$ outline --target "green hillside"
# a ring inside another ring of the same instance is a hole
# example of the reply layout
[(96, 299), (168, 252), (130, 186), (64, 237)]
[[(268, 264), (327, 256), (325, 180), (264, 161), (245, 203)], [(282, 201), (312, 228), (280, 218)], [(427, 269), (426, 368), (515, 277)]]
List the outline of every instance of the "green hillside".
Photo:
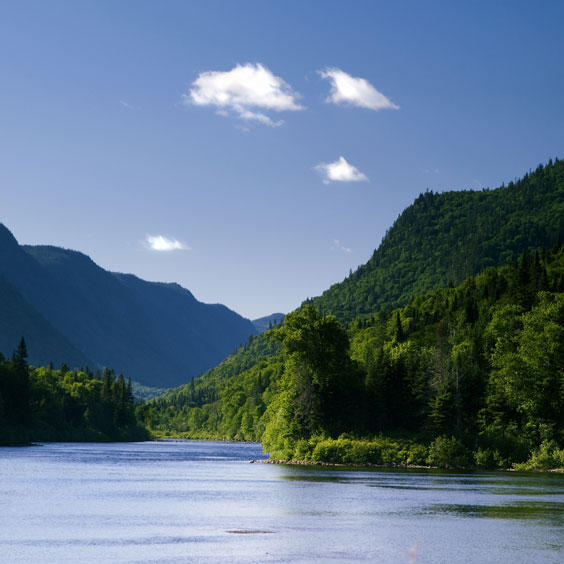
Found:
[[(522, 179), (494, 190), (445, 192), (441, 194), (425, 193), (403, 212), (386, 235), (371, 259), (342, 282), (334, 285), (320, 296), (309, 301), (323, 314), (334, 314), (340, 321), (345, 322), (383, 310), (404, 305), (417, 296), (434, 289), (458, 283), (488, 266), (501, 265), (518, 258), (525, 248), (538, 249), (549, 247), (564, 233), (564, 161), (556, 159), (528, 174)], [(253, 356), (255, 351), (268, 351), (270, 346), (262, 334), (254, 340), (253, 347), (237, 351), (223, 363), (195, 381), (196, 388), (210, 388), (217, 397), (224, 381), (264, 359), (263, 353)], [(164, 396), (162, 402), (181, 407), (185, 386)]]
[(454, 288), (439, 289), (419, 297), (405, 307), (358, 319), (344, 329), (334, 316), (321, 316), (310, 304), (286, 317), (282, 326), (269, 332), (272, 341), (282, 347), (278, 354), (264, 359), (266, 350), (254, 348), (260, 338), (226, 362), (242, 370), (244, 355), (263, 355), (260, 361), (226, 379), (226, 363), (215, 370), (215, 381), (208, 374), (193, 384), (192, 393), (208, 391), (201, 401), (188, 400), (188, 387), (146, 404), (140, 414), (157, 434), (169, 433), (189, 437), (262, 440), (265, 450), (275, 458), (348, 463), (429, 464), (448, 466), (508, 467), (515, 463), (554, 466), (564, 465), (564, 250), (559, 245), (550, 252), (524, 253), (518, 262), (489, 269)]
[[(259, 336), (195, 382), (144, 405), (144, 416), (150, 428), (161, 434), (260, 440), (273, 457), (348, 462), (423, 463), (460, 465), (503, 466), (541, 458), (541, 450), (556, 466), (564, 441), (564, 355), (559, 348), (564, 325), (564, 254), (558, 241), (564, 225), (564, 163), (556, 160), (504, 188), (488, 191), (421, 195), (398, 219), (370, 261), (350, 277), (286, 317), (282, 326)], [(528, 250), (553, 246), (553, 251), (533, 252)], [(365, 441), (351, 441), (351, 436), (365, 437)], [(349, 323), (344, 329), (337, 320)]]
[[(163, 395), (146, 403), (143, 408), (143, 416), (147, 425), (158, 432), (163, 433), (183, 434), (192, 438), (235, 438), (249, 440), (259, 440), (259, 420), (264, 412), (265, 406), (261, 396), (271, 384), (272, 369), (262, 372), (262, 368), (272, 364), (281, 365), (276, 360), (281, 347), (263, 334), (248, 339), (248, 343), (236, 351), (220, 364), (199, 377), (182, 386), (169, 390)], [(220, 397), (225, 401), (240, 404), (229, 419), (224, 419), (218, 404)], [(253, 402), (252, 424), (247, 420), (245, 431), (241, 433), (239, 427), (244, 414), (248, 412), (249, 402)]]
[(342, 282), (332, 286), (320, 296), (311, 301), (320, 312), (335, 315), (342, 321), (350, 321), (359, 315), (368, 314), (390, 307), (403, 306), (415, 297), (436, 288), (459, 283), (489, 266), (497, 266), (516, 259), (526, 248), (533, 249), (547, 248), (564, 235), (564, 161), (556, 160), (527, 174), (520, 180), (493, 190), (474, 191), (428, 192), (422, 194), (400, 215), (368, 262)]

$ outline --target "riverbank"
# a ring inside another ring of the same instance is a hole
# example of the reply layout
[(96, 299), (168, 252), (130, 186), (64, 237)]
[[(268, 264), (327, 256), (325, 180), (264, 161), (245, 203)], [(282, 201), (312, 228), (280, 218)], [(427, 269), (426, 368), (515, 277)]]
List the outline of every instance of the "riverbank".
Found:
[(32, 446), (38, 443), (102, 443), (147, 441), (153, 438), (149, 431), (141, 425), (135, 425), (128, 427), (123, 427), (108, 434), (92, 428), (79, 428), (67, 427), (63, 429), (45, 426), (31, 427), (5, 427), (0, 430), (0, 447), (19, 447)]
[[(297, 441), (285, 451), (270, 452), (271, 458), (251, 461), (272, 464), (285, 464), (315, 466), (334, 466), (356, 468), (446, 469), (467, 471), (480, 470), (529, 471), (564, 473), (564, 451), (554, 442), (544, 442), (524, 459), (512, 461), (510, 453), (503, 456), (498, 452), (485, 449), (470, 450), (456, 438), (439, 437), (429, 444), (403, 438), (382, 437), (354, 438), (344, 435), (336, 439), (319, 436)], [(170, 441), (183, 441), (187, 440), (242, 443), (249, 442), (241, 439), (228, 439), (220, 437), (200, 437), (174, 436), (156, 436), (155, 440)]]
[(162, 442), (188, 442), (192, 441), (207, 442), (214, 442), (237, 443), (251, 443), (260, 444), (260, 441), (248, 441), (241, 439), (214, 438), (194, 438), (170, 436), (153, 436), (152, 440)]
[[(286, 465), (300, 466), (329, 467), (350, 468), (361, 469), (365, 468), (396, 469), (433, 470), (448, 470), (437, 466), (426, 465), (406, 464), (405, 465), (399, 464), (390, 465), (382, 464), (364, 464), (340, 463), (317, 461), (291, 460), (269, 459), (262, 459), (250, 460), (249, 463), (254, 464), (263, 464)], [(475, 466), (459, 468), (455, 470), (467, 472), (488, 470), (489, 471), (512, 472), (532, 472), (539, 473), (544, 472), (551, 473), (564, 474), (564, 468), (494, 468), (486, 469)]]
[(292, 460), (266, 459), (258, 459), (249, 461), (251, 463), (265, 464), (286, 465), (311, 466), (326, 467), (358, 468), (381, 468), (420, 469), (439, 469), (437, 467), (422, 465), (395, 465), (373, 464), (334, 463), (330, 462), (316, 461)]
[(503, 455), (499, 451), (480, 448), (471, 450), (456, 438), (438, 437), (429, 444), (406, 439), (386, 437), (356, 438), (342, 436), (336, 439), (323, 437), (312, 437), (308, 440), (300, 440), (284, 451), (270, 452), (272, 463), (312, 465), (336, 465), (349, 467), (416, 468), (462, 470), (499, 470), (564, 472), (564, 451), (553, 441), (545, 441), (537, 448), (514, 459), (509, 451)]

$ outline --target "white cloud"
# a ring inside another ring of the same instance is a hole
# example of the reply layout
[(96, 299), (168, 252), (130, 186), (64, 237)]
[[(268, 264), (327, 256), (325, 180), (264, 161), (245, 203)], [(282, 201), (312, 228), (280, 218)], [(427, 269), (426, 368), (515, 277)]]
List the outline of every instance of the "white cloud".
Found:
[(352, 253), (352, 249), (349, 248), (341, 244), (342, 243), (338, 240), (336, 238), (333, 242), (333, 244), (330, 248), (330, 250), (337, 251), (339, 251), (347, 253)]
[(424, 173), (427, 174), (434, 174), (436, 175), (440, 174), (440, 170), (437, 168), (433, 169), (424, 169)]
[(228, 110), (234, 111), (241, 119), (248, 121), (254, 121), (273, 127), (281, 125), (283, 121), (275, 121), (263, 112), (264, 110), (277, 112), (286, 111), (294, 111), (306, 109), (297, 102), (299, 95), (281, 78), (275, 75), (267, 68), (260, 64), (248, 63), (244, 65), (238, 65), (229, 71), (209, 71), (201, 73), (193, 83), (188, 95), (183, 95), (184, 104), (203, 106), (215, 106), (219, 115), (226, 115)]
[(323, 181), (326, 184), (333, 182), (351, 182), (368, 181), (367, 176), (361, 172), (355, 167), (349, 164), (344, 157), (340, 156), (338, 160), (332, 163), (320, 163), (314, 168), (318, 171), (325, 177)]
[(238, 115), (245, 120), (253, 121), (253, 120), (272, 127), (277, 127), (283, 124), (283, 120), (276, 121), (276, 122), (266, 115), (262, 113), (258, 112), (253, 112), (249, 110), (245, 110)]
[(339, 105), (348, 105), (366, 108), (377, 111), (383, 109), (399, 109), (399, 107), (378, 91), (365, 79), (351, 76), (338, 68), (330, 68), (323, 71), (318, 71), (323, 80), (327, 78), (332, 81), (330, 94), (325, 101)]
[(139, 106), (134, 106), (123, 100), (120, 100), (120, 105), (125, 108), (129, 110), (132, 110), (137, 111), (141, 109)]
[(175, 239), (169, 239), (161, 235), (155, 236), (147, 235), (145, 240), (145, 244), (149, 249), (157, 251), (189, 250), (192, 250), (189, 246)]

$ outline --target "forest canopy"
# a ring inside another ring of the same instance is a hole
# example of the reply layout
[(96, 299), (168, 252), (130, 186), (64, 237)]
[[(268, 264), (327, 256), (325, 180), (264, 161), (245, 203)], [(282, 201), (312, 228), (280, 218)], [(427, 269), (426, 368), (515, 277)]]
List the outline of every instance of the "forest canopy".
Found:
[(97, 441), (142, 440), (150, 437), (148, 431), (137, 422), (131, 384), (121, 374), (117, 377), (111, 369), (105, 369), (102, 374), (94, 374), (86, 367), (74, 371), (64, 364), (58, 369), (52, 367), (32, 367), (27, 364), (27, 348), (23, 337), (10, 360), (0, 356), (0, 444), (24, 444), (33, 441)]
[[(359, 463), (431, 464), (441, 466), (507, 467), (536, 459), (544, 452), (545, 464), (564, 465), (564, 391), (564, 251), (559, 243), (551, 251), (523, 253), (518, 261), (496, 268), (491, 267), (455, 287), (440, 289), (416, 298), (403, 308), (362, 316), (343, 327), (333, 315), (322, 316), (311, 303), (286, 316), (282, 325), (268, 331), (267, 338), (280, 345), (277, 353), (232, 376), (210, 396), (211, 402), (167, 404), (164, 398), (144, 405), (145, 422), (157, 432), (167, 431), (186, 436), (202, 436), (260, 440), (273, 458)], [(253, 348), (253, 341), (241, 355)]]

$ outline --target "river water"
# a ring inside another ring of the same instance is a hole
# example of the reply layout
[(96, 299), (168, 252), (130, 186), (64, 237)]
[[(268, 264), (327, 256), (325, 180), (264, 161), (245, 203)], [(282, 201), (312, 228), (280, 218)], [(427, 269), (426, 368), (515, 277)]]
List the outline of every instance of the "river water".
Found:
[(252, 464), (248, 461), (264, 457), (258, 444), (198, 442), (158, 442), (125, 444), (47, 444), (33, 447), (0, 449), (0, 562), (11, 563), (55, 564), (62, 563), (164, 563), (286, 564), (349, 563), (420, 564), (487, 563), (536, 564), (564, 562), (564, 476), (553, 474), (485, 473), (452, 473), (433, 471), (393, 471)]

